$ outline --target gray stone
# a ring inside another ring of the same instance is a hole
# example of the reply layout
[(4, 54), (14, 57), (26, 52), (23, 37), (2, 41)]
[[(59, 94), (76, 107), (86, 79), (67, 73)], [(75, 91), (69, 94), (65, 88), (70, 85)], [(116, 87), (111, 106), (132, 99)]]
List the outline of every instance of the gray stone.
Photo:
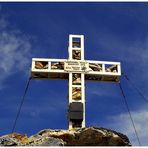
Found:
[(33, 146), (64, 146), (65, 143), (64, 142), (62, 139), (50, 137), (44, 137), (40, 135), (36, 134), (37, 135), (34, 135), (29, 138), (30, 140), (30, 145)]
[(36, 146), (64, 146), (65, 144), (65, 143), (62, 139), (50, 137), (46, 137), (48, 138), (43, 138), (42, 142)]

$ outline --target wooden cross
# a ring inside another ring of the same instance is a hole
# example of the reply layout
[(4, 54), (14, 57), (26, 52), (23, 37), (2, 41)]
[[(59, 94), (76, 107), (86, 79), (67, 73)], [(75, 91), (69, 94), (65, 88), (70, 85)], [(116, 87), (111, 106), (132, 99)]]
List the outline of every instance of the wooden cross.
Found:
[(69, 97), (68, 111), (68, 115), (69, 129), (79, 127), (85, 127), (85, 80), (92, 81), (100, 81), (115, 82), (119, 82), (119, 79), (121, 75), (121, 71), (120, 62), (95, 61), (88, 60), (84, 60), (84, 36), (82, 35), (69, 35), (69, 45), (68, 49), (69, 57), (68, 59), (53, 59), (37, 58), (33, 58), (32, 61), (32, 67), (31, 71), (33, 80), (34, 79), (65, 79), (69, 80), (69, 92), (68, 99)]

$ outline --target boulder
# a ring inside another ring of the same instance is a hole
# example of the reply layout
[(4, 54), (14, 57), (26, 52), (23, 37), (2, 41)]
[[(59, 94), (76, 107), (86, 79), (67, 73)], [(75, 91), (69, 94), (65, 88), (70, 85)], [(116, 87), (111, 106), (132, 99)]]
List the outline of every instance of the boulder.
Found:
[(31, 136), (32, 137), (28, 137), (25, 135), (23, 135), (16, 133), (11, 134), (0, 137), (0, 146), (131, 146), (130, 142), (127, 136), (121, 133), (108, 129), (104, 128), (92, 127), (87, 127), (85, 128), (77, 128), (69, 130), (58, 130), (46, 129), (41, 131), (36, 134)]

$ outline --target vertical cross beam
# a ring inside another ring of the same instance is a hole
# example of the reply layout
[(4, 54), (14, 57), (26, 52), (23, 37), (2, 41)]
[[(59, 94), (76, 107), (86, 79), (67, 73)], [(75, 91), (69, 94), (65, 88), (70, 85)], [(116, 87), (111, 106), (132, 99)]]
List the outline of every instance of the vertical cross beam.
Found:
[[(76, 127), (85, 127), (85, 78), (84, 73), (76, 73), (70, 72), (69, 75), (69, 129)], [(79, 61), (84, 60), (84, 36), (82, 35), (69, 35), (69, 45), (68, 50), (69, 56), (68, 60), (73, 61)]]

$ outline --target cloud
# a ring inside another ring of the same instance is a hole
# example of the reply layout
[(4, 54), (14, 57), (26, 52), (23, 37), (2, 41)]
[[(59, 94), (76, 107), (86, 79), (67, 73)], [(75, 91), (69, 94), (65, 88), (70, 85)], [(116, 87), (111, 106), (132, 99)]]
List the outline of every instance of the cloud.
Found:
[(17, 72), (25, 72), (28, 66), (29, 66), (31, 54), (31, 44), (28, 38), (23, 35), (18, 29), (10, 29), (9, 22), (3, 17), (1, 17), (0, 20), (0, 66), (1, 76), (0, 74), (1, 90), (5, 84), (4, 83), (5, 80), (10, 76), (16, 73)]
[[(121, 114), (107, 118), (110, 120), (110, 123), (114, 123), (109, 125), (110, 127), (127, 135), (129, 138), (132, 144), (133, 145), (138, 146), (137, 138), (136, 138), (134, 129), (133, 128), (130, 118), (128, 113), (123, 113)], [(148, 128), (147, 124), (148, 118), (148, 109), (139, 109), (141, 110), (133, 111), (131, 112), (139, 137), (139, 138), (141, 142), (142, 146), (144, 146), (148, 145), (147, 136), (148, 138)]]

